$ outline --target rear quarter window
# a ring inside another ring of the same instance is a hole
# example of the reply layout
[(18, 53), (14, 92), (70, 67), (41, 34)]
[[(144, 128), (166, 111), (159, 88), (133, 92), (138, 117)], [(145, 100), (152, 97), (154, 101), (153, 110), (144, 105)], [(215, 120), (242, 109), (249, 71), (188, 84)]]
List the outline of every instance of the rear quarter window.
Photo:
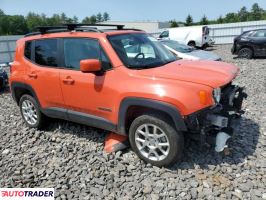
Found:
[(24, 56), (29, 59), (31, 59), (31, 50), (32, 42), (31, 41), (27, 41), (25, 44), (24, 52)]
[(39, 64), (40, 65), (45, 66), (58, 67), (58, 45), (57, 46), (58, 40), (56, 39), (45, 39), (41, 40), (36, 40), (35, 43), (35, 63)]

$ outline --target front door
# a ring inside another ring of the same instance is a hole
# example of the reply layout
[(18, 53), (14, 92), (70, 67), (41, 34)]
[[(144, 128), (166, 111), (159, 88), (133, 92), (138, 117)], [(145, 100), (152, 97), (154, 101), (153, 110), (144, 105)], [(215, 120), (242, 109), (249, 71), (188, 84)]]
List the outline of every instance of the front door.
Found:
[(251, 36), (252, 40), (253, 44), (254, 42), (255, 48), (255, 54), (259, 56), (266, 56), (266, 30), (259, 30), (257, 31)]
[[(112, 81), (115, 74), (107, 56), (101, 47), (98, 40), (86, 38), (63, 38), (64, 63), (65, 69), (60, 72), (60, 79), (63, 95), (70, 120), (85, 123), (91, 118), (110, 121), (113, 109), (113, 101), (114, 97), (112, 89), (108, 87), (108, 82)], [(84, 73), (80, 71), (80, 61), (84, 59), (97, 59), (101, 60), (102, 66), (105, 72), (101, 74), (93, 73)], [(88, 121), (87, 125), (91, 125)], [(93, 121), (97, 123), (97, 120)]]

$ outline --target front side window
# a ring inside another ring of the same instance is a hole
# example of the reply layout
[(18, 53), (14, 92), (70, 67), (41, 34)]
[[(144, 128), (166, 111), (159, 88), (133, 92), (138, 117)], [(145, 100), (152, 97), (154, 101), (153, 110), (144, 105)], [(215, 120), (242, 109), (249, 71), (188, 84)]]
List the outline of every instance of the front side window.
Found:
[(248, 31), (246, 32), (245, 32), (240, 36), (244, 37), (248, 37), (254, 33), (254, 31)]
[(64, 39), (64, 56), (65, 67), (71, 69), (79, 70), (80, 68), (80, 61), (86, 59), (97, 59), (101, 61), (103, 69), (106, 70), (110, 69), (112, 67), (110, 62), (107, 56), (101, 47), (98, 41), (98, 40), (93, 39), (81, 38), (66, 38), (68, 39)]
[(24, 52), (24, 56), (29, 59), (31, 59), (31, 48), (32, 42), (31, 41), (27, 41), (25, 44)]
[(159, 37), (161, 38), (165, 38), (169, 37), (169, 31), (164, 31), (164, 33), (163, 31)]
[(57, 39), (44, 39), (42, 40), (36, 40), (35, 43), (35, 61), (37, 64), (45, 66), (58, 67), (58, 61), (57, 57), (58, 51)]
[(177, 59), (174, 55), (154, 38), (147, 35), (148, 34), (136, 33), (130, 34), (125, 34), (109, 36), (108, 38), (112, 46), (126, 67), (130, 68), (139, 69), (155, 67), (158, 67), (174, 61)]

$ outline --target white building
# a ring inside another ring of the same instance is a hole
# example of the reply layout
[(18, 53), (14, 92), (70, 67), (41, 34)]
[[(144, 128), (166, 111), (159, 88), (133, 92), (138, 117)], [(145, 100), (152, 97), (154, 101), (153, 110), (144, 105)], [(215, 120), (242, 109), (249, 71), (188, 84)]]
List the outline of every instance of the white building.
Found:
[(169, 22), (165, 22), (147, 21), (141, 21), (131, 22), (113, 21), (106, 21), (108, 22), (103, 22), (103, 24), (112, 24), (125, 25), (124, 28), (134, 28), (143, 30), (148, 33), (154, 33), (158, 32), (159, 29), (168, 28), (170, 27), (170, 23)]

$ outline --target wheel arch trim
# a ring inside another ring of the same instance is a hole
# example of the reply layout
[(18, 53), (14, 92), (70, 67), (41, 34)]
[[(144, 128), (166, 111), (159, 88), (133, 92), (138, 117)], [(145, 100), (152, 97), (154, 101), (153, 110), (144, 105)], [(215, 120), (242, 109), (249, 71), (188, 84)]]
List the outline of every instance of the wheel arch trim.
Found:
[(19, 100), (17, 96), (16, 98), (16, 94), (15, 92), (17, 88), (20, 88), (30, 91), (30, 92), (36, 100), (38, 104), (40, 107), (41, 108), (39, 100), (36, 94), (34, 89), (29, 85), (25, 83), (19, 82), (12, 82), (10, 87), (11, 89), (11, 91), (12, 97), (17, 104), (19, 103)]
[(159, 110), (167, 114), (173, 120), (175, 127), (178, 131), (187, 131), (187, 128), (184, 121), (182, 116), (179, 111), (176, 107), (170, 104), (156, 100), (154, 100), (142, 98), (128, 97), (130, 98), (126, 98), (121, 101), (118, 116), (118, 123), (117, 128), (119, 133), (127, 136), (126, 125), (127, 112), (130, 106), (139, 106), (152, 109)]

